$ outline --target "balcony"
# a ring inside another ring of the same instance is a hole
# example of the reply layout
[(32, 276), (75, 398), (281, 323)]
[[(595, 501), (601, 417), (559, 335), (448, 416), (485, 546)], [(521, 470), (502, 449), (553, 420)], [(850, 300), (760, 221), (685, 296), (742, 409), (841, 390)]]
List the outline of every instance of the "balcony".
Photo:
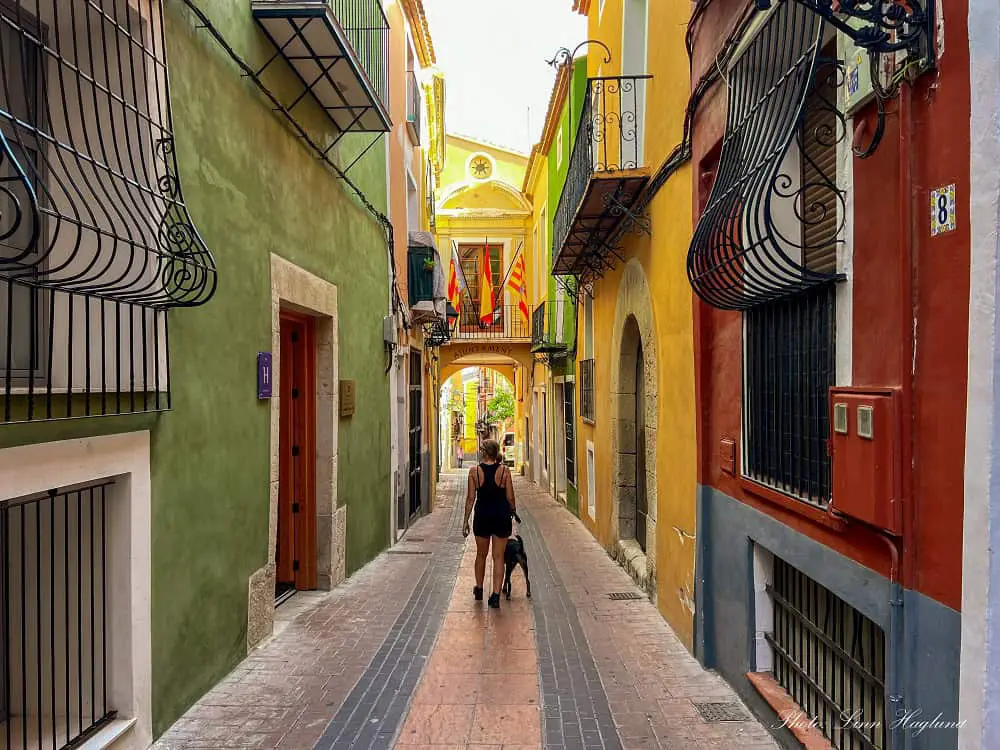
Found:
[(419, 324), (446, 324), (446, 291), (440, 257), (435, 245), (433, 236), (425, 232), (410, 232), (408, 240), (407, 267), (407, 282), (408, 302), (413, 322)]
[(555, 329), (557, 328), (556, 322), (557, 316), (553, 314), (556, 309), (556, 304), (551, 302), (543, 302), (535, 308), (532, 318), (532, 325), (531, 352), (541, 354), (556, 354), (567, 351), (568, 347), (563, 338)]
[(614, 251), (613, 238), (626, 221), (635, 222), (631, 211), (651, 174), (643, 159), (643, 115), (646, 83), (652, 76), (645, 76), (589, 78), (566, 179), (554, 218), (553, 237), (556, 255), (553, 267), (553, 275), (574, 275), (588, 280), (600, 275), (610, 266), (606, 256)]
[(325, 111), (340, 132), (387, 132), (390, 126), (388, 87), (389, 25), (378, 0), (252, 0), (252, 11), (255, 19), (277, 50), (277, 56), (282, 57), (297, 74), (304, 88), (292, 107), (309, 93)]
[(479, 301), (464, 301), (461, 306), (459, 317), (453, 327), (451, 339), (453, 343), (477, 341), (485, 341), (515, 343), (527, 343), (531, 336), (530, 323), (524, 319), (518, 305), (498, 305), (491, 322), (484, 325), (480, 320)]
[(408, 71), (407, 76), (407, 127), (411, 140), (416, 145), (420, 145), (421, 123), (421, 89), (415, 73), (412, 71)]

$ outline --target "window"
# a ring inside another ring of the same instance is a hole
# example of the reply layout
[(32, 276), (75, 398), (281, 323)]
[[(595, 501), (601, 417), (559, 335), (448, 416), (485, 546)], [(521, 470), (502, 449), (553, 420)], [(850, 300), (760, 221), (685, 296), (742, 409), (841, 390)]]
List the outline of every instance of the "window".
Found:
[(97, 483), (74, 489), (9, 500), (0, 506), (0, 559), (5, 633), (0, 641), (0, 662), (7, 672), (0, 680), (0, 720), (6, 724), (13, 747), (28, 749), (29, 744), (21, 744), (21, 726), (31, 727), (31, 747), (65, 747), (115, 718), (111, 650), (114, 626), (109, 612), (115, 593), (109, 589), (109, 537), (115, 530), (110, 522), (112, 483)]
[(595, 455), (594, 444), (588, 440), (586, 449), (587, 459), (587, 483), (588, 513), (591, 519), (596, 520), (596, 486)]
[(561, 167), (563, 160), (563, 131), (561, 125), (557, 135), (556, 149), (557, 155), (557, 167)]
[[(836, 371), (835, 344), (835, 284), (831, 281), (794, 295), (756, 305), (744, 313), (745, 341), (745, 451), (744, 473), (756, 481), (822, 507), (829, 502), (831, 489), (830, 462), (826, 447), (829, 435), (828, 390), (834, 384)], [(836, 80), (835, 41), (826, 47), (817, 69), (815, 84), (808, 96), (794, 147), (785, 163), (799, 162), (799, 220), (803, 265), (807, 270), (828, 274), (836, 273), (839, 232), (838, 192), (830, 182), (836, 179), (837, 137), (829, 135), (838, 132), (837, 112), (829, 102), (836, 102)]]
[(884, 632), (877, 624), (820, 584), (781, 559), (773, 557), (772, 580), (766, 584), (773, 610), (771, 628), (764, 636), (772, 652), (773, 676), (831, 743), (840, 750), (883, 750), (888, 747), (885, 716), (885, 673), (886, 645)]
[(594, 400), (595, 392), (594, 377), (595, 361), (592, 357), (581, 361), (580, 366), (581, 390), (581, 416), (584, 421), (591, 423), (595, 422), (595, 407)]
[[(469, 304), (462, 309), (462, 326), (472, 326), (475, 330), (479, 325), (481, 277), (484, 253), (486, 249), (486, 245), (462, 245), (458, 248), (462, 271), (465, 280), (468, 284)], [(504, 290), (497, 290), (503, 279), (502, 258), (503, 246), (490, 244), (489, 249), (490, 265), (494, 297)]]
[(565, 446), (566, 478), (570, 485), (576, 486), (575, 420), (574, 397), (575, 383), (568, 379), (563, 386), (564, 402)]
[(584, 292), (582, 296), (584, 311), (584, 359), (594, 359), (594, 311), (593, 307), (594, 303), (593, 297), (588, 293)]

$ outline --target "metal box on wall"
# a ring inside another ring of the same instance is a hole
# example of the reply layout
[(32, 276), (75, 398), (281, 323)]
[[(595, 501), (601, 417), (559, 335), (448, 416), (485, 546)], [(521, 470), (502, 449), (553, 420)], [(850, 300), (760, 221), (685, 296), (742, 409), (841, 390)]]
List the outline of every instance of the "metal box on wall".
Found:
[(898, 535), (902, 533), (901, 483), (901, 424), (898, 392), (892, 389), (854, 388), (830, 388), (830, 411), (832, 471), (832, 511)]

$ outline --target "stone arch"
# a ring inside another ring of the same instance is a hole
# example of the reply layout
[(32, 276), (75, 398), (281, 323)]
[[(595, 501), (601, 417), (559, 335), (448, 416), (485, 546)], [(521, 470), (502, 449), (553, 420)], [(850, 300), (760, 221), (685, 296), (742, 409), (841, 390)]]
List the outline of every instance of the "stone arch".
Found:
[[(656, 525), (658, 497), (656, 463), (657, 451), (658, 385), (655, 330), (649, 285), (641, 264), (633, 258), (626, 266), (619, 284), (612, 343), (612, 432), (613, 474), (611, 527), (613, 531), (611, 553), (645, 591), (655, 594)], [(642, 509), (644, 495), (646, 512), (644, 535), (641, 522), (637, 523), (637, 511)]]

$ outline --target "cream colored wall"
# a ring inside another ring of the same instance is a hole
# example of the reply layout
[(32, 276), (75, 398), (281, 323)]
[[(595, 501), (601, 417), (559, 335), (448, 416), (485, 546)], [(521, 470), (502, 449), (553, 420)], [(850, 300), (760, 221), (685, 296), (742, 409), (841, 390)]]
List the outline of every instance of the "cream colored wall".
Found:
[[(657, 532), (655, 562), (658, 609), (690, 649), (693, 639), (693, 618), (696, 512), (696, 452), (692, 294), (687, 280), (685, 259), (692, 231), (692, 173), (685, 166), (662, 187), (648, 209), (653, 237), (627, 235), (624, 241), (624, 257), (639, 260), (649, 285), (655, 333), (657, 398)], [(622, 270), (621, 265), (596, 285), (594, 305), (594, 336), (596, 392), (594, 426), (581, 421), (578, 448), (581, 518), (605, 547), (615, 542), (611, 503), (614, 460), (612, 453), (611, 364), (621, 353), (611, 350)], [(688, 0), (649, 1), (649, 36), (647, 71), (654, 76), (646, 88), (645, 161), (653, 172), (680, 140), (689, 89), (689, 77), (684, 41), (685, 27), (675, 20), (691, 13)], [(590, 35), (605, 42), (612, 50), (612, 64), (603, 66), (602, 75), (618, 75), (622, 32), (622, 0), (607, 0), (600, 23), (597, 2), (591, 4)], [(596, 521), (590, 521), (585, 510), (588, 491), (586, 442), (595, 444)], [(590, 55), (590, 75), (596, 75), (601, 55)]]

